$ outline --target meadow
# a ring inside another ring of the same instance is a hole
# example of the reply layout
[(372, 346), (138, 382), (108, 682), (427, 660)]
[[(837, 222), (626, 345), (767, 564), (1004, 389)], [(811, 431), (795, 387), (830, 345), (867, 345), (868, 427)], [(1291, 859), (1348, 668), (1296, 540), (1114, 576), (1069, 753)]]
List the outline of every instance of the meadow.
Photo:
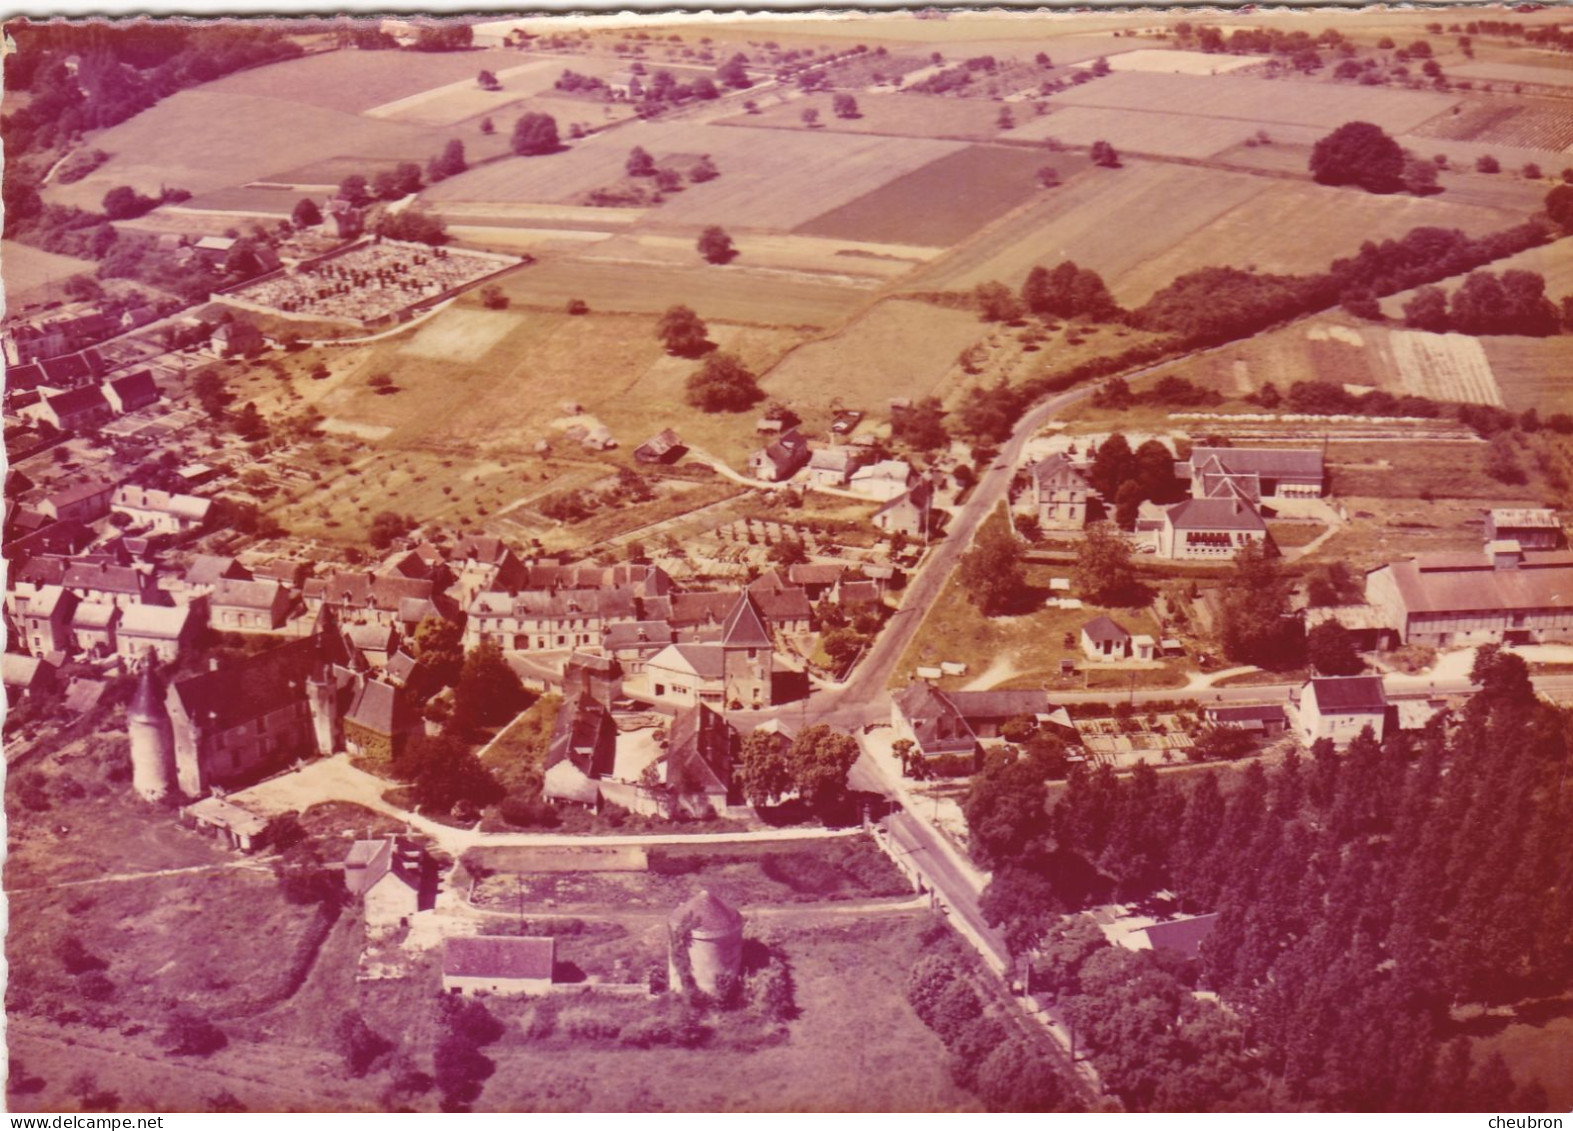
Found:
[(1565, 335), (1551, 338), (1492, 337), (1481, 339), (1507, 408), (1517, 411), (1535, 408), (1543, 418), (1553, 413), (1573, 413), (1573, 338)]
[[(1049, 114), (1028, 121), (1014, 132), (1013, 137), (1037, 140), (1055, 139), (1067, 145), (1088, 146), (1101, 139), (1109, 142), (1118, 152), (1198, 159), (1208, 158), (1254, 137), (1262, 127), (1235, 119), (1203, 117), (1177, 109), (1167, 112), (1066, 105), (1056, 106)], [(1275, 141), (1299, 140), (1314, 141), (1319, 131), (1313, 127), (1273, 125), (1269, 131)]]
[[(757, 113), (745, 113), (717, 120), (719, 125), (760, 128), (777, 128), (808, 132), (801, 119), (804, 111), (812, 108), (819, 113), (817, 132), (889, 135), (986, 141), (1002, 135), (998, 123), (999, 108), (986, 102), (912, 93), (855, 93), (859, 116), (841, 119), (834, 114), (831, 93), (812, 93), (786, 102), (773, 98), (760, 98)], [(1018, 122), (1027, 116), (1017, 109)], [(1008, 137), (1022, 136), (1019, 124), (1016, 132)]]
[(532, 57), (518, 52), (495, 50), (458, 53), (344, 50), (313, 55), (229, 75), (205, 86), (206, 91), (223, 94), (261, 97), (305, 104), (357, 115), (385, 104), (466, 80), (472, 84), (481, 68), (499, 73), (531, 63)]
[(0, 245), (0, 272), (3, 276), (5, 293), (12, 302), (32, 292), (44, 290), (79, 273), (93, 274), (97, 266), (94, 262), (52, 253), (27, 245), (8, 240)]

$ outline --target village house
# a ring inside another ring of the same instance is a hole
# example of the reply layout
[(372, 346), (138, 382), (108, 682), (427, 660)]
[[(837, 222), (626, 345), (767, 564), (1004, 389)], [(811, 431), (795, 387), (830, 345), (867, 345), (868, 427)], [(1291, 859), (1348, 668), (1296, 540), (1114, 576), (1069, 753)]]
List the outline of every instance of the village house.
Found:
[(634, 456), (638, 462), (649, 464), (668, 464), (676, 462), (684, 453), (685, 449), (679, 435), (668, 427), (635, 449)]
[(639, 621), (642, 602), (630, 587), (600, 589), (531, 590), (514, 594), (503, 592), (482, 592), (469, 606), (465, 634), (466, 646), (472, 648), (491, 642), (506, 651), (559, 651), (602, 646), (605, 632), (613, 624)]
[(908, 491), (888, 501), (875, 512), (872, 520), (876, 528), (889, 535), (900, 534), (917, 538), (926, 538), (938, 530), (945, 513), (934, 507), (934, 488), (927, 479), (922, 479)]
[(843, 445), (812, 450), (807, 466), (806, 481), (809, 485), (834, 488), (844, 488), (862, 461), (862, 453), (850, 446)]
[(139, 410), (158, 403), (161, 395), (150, 371), (140, 370), (128, 375), (107, 381), (102, 387), (102, 394), (115, 413), (121, 415)]
[(724, 661), (721, 649), (715, 644), (678, 644), (670, 645), (651, 656), (644, 662), (642, 685), (653, 699), (680, 704), (705, 702), (724, 706)]
[(1235, 494), (1253, 502), (1267, 499), (1320, 498), (1324, 492), (1326, 479), (1323, 452), (1318, 449), (1218, 448), (1196, 447), (1188, 460), (1175, 463), (1175, 474), (1178, 479), (1189, 482), (1192, 499), (1226, 498)]
[(1165, 558), (1176, 560), (1231, 558), (1246, 545), (1268, 543), (1267, 526), (1261, 515), (1251, 503), (1237, 496), (1225, 498), (1190, 499), (1166, 508), (1158, 542), (1158, 554)]
[(248, 581), (252, 579), (252, 573), (236, 559), (228, 556), (197, 554), (192, 556), (181, 573), (161, 578), (161, 586), (176, 603), (187, 604), (210, 595), (221, 580)]
[(208, 596), (208, 624), (217, 631), (273, 631), (284, 627), (293, 600), (286, 589), (275, 581), (245, 580), (221, 578), (213, 586)]
[(38, 505), (39, 512), (56, 521), (72, 520), (90, 523), (109, 514), (110, 503), (116, 488), (115, 482), (99, 479), (83, 479), (72, 483), (46, 496)]
[(1096, 496), (1084, 474), (1070, 457), (1064, 454), (1057, 454), (1034, 464), (1030, 471), (1032, 510), (1041, 530), (1081, 530), (1089, 520), (1089, 509)]
[(384, 931), (408, 925), (411, 916), (432, 906), (435, 893), (435, 871), (431, 859), (412, 837), (389, 835), (379, 838), (354, 841), (344, 861), (344, 879), (349, 894), (361, 900), (365, 924), (374, 931)]
[(911, 741), (915, 752), (926, 758), (953, 756), (977, 757), (981, 752), (981, 740), (999, 738), (1006, 724), (1020, 718), (1038, 725), (1046, 725), (1068, 735), (1075, 732), (1066, 711), (1054, 705), (1046, 691), (1030, 689), (987, 691), (943, 691), (924, 679), (914, 679), (892, 698), (892, 724), (897, 738)]
[(601, 797), (599, 781), (613, 772), (616, 758), (617, 728), (607, 707), (595, 698), (580, 695), (565, 699), (558, 712), (544, 762), (543, 795), (548, 801), (567, 801), (594, 807), (598, 805)]
[(676, 641), (676, 633), (666, 621), (638, 621), (609, 625), (603, 635), (601, 646), (629, 676), (637, 676), (645, 671), (648, 660)]
[(890, 459), (876, 462), (860, 468), (853, 472), (848, 481), (848, 488), (855, 493), (879, 502), (887, 502), (906, 494), (913, 480), (913, 471), (909, 464), (901, 460)]
[(555, 963), (555, 937), (489, 936), (457, 936), (444, 939), (442, 986), (444, 991), (457, 994), (478, 993), (501, 995), (536, 995), (548, 993), (552, 988)]
[(99, 387), (85, 386), (62, 392), (44, 392), (39, 401), (24, 411), (24, 415), (47, 422), (62, 431), (80, 432), (89, 430), (109, 420), (115, 413)]
[(1555, 550), (1564, 544), (1563, 530), (1555, 511), (1548, 508), (1504, 508), (1489, 510), (1485, 522), (1485, 538), (1486, 542), (1501, 541), (1515, 541), (1525, 550)]
[(1288, 723), (1284, 705), (1280, 703), (1264, 704), (1235, 704), (1215, 703), (1203, 707), (1203, 717), (1207, 724), (1263, 734), (1267, 737), (1276, 737), (1286, 731)]
[(1438, 553), (1418, 555), (1372, 570), (1366, 577), (1366, 602), (1379, 610), (1401, 644), (1417, 643), (1439, 648), (1494, 643), (1539, 643), (1573, 639), (1573, 553), (1562, 551), (1524, 551), (1517, 542), (1501, 541), (1488, 544), (1482, 553)]
[(1082, 652), (1091, 660), (1098, 661), (1128, 659), (1132, 653), (1132, 635), (1108, 615), (1101, 615), (1083, 625), (1080, 636)]
[(789, 479), (809, 461), (810, 455), (808, 443), (795, 428), (782, 433), (773, 443), (757, 451), (750, 457), (749, 468), (754, 478), (774, 482), (780, 482)]
[(680, 711), (671, 723), (667, 739), (665, 785), (675, 807), (691, 816), (702, 817), (723, 814), (732, 803), (735, 732), (722, 715), (707, 705), (700, 703)]
[(72, 630), (76, 650), (89, 658), (102, 658), (116, 653), (117, 629), (122, 613), (120, 607), (114, 604), (86, 601), (77, 605), (72, 618)]
[(341, 723), (343, 745), (351, 755), (386, 766), (399, 755), (406, 739), (420, 727), (420, 720), (406, 693), (398, 687), (369, 676), (363, 676), (355, 680), (349, 706), (343, 713)]
[(77, 596), (57, 585), (43, 587), (29, 596), (18, 600), (16, 623), (20, 639), (29, 653), (35, 656), (58, 654), (64, 655), (74, 650), (75, 644), (72, 622), (77, 603)]
[(123, 606), (145, 603), (160, 603), (164, 596), (156, 585), (156, 575), (131, 566), (116, 565), (105, 561), (86, 561), (78, 559), (67, 561), (60, 584), (84, 602)]
[(220, 358), (231, 358), (239, 356), (250, 356), (260, 352), (265, 347), (263, 336), (256, 326), (247, 321), (237, 320), (217, 326), (210, 338), (209, 349), (213, 356)]
[(210, 499), (124, 484), (116, 490), (111, 506), (114, 511), (127, 515), (135, 527), (148, 528), (154, 533), (177, 535), (200, 529), (207, 519), (213, 505)]
[(148, 604), (131, 605), (123, 611), (117, 630), (117, 654), (129, 661), (138, 660), (153, 652), (161, 663), (173, 663), (192, 640), (197, 621), (190, 606), (167, 607)]
[(341, 623), (366, 623), (398, 626), (410, 633), (426, 615), (440, 615), (434, 601), (433, 583), (426, 579), (379, 575), (371, 571), (357, 572), (343, 571), (324, 578), (309, 578), (303, 585), (303, 598), (307, 611), (314, 615), (322, 608), (328, 608)]
[(1292, 700), (1297, 720), (1297, 733), (1304, 743), (1310, 744), (1320, 739), (1329, 739), (1337, 746), (1345, 746), (1369, 726), (1378, 742), (1382, 739), (1388, 703), (1382, 679), (1378, 676), (1346, 676), (1342, 677), (1313, 677), (1299, 689)]
[(57, 685), (55, 665), (39, 657), (6, 652), (3, 656), (3, 677), (7, 706), (14, 707), (23, 700), (44, 696), (52, 693)]
[(847, 571), (847, 567), (838, 563), (823, 564), (813, 563), (799, 563), (788, 567), (787, 578), (789, 585), (801, 588), (809, 602), (818, 602), (835, 591)]

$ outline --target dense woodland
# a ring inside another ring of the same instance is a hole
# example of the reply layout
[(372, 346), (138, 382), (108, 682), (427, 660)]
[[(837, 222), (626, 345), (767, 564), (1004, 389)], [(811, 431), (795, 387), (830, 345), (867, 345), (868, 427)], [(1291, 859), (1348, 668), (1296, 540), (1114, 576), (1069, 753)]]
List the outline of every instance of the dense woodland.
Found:
[[(965, 804), (977, 856), (996, 871), (983, 905), (1018, 954), (1030, 954), (1113, 1089), (1132, 1107), (1339, 1110), (1537, 1110), (1546, 1102), (1536, 1081), (1513, 1081), (1498, 1058), (1472, 1065), (1467, 1042), (1470, 1009), (1529, 1003), (1566, 994), (1573, 977), (1573, 784), (1568, 779), (1573, 713), (1537, 700), (1521, 658), (1483, 648), (1473, 674), (1483, 688), (1460, 713), (1440, 715), (1422, 732), (1397, 732), (1379, 744), (1367, 732), (1342, 753), (1319, 741), (1305, 760), (1292, 755), (1271, 770), (1254, 762), (1227, 793), (1214, 774), (1160, 777), (1147, 766), (1122, 779), (1108, 769), (1076, 771), (1052, 811), (1033, 754), (1006, 751), (979, 775)], [(1108, 951), (1082, 919), (1062, 917), (1112, 899), (1141, 902), (1167, 890), (1185, 911), (1220, 913), (1196, 970), (1158, 956)], [(1185, 991), (1193, 984), (1219, 993), (1224, 1008), (1208, 1011)]]

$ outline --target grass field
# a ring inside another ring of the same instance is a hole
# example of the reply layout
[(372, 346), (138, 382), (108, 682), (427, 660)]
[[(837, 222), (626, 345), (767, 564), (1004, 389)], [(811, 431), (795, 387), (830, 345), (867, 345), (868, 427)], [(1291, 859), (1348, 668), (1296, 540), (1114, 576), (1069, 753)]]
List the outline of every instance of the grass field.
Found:
[(1038, 151), (990, 146), (975, 146), (946, 155), (797, 228), (803, 234), (943, 247), (956, 243), (992, 220), (1046, 190), (1038, 183), (1037, 170), (1050, 163), (1066, 178), (1087, 167), (1085, 158), (1058, 153), (1049, 161)]
[(555, 155), (501, 161), (445, 181), (422, 195), (433, 202), (570, 202), (580, 195), (621, 180), (629, 148), (639, 144), (658, 159), (674, 154), (710, 154), (722, 174), (715, 181), (690, 186), (667, 200), (659, 209), (662, 224), (789, 230), (960, 147), (957, 142), (861, 137), (842, 134), (733, 129), (681, 122), (649, 123), (584, 140)]
[(8, 240), (0, 244), (0, 273), (3, 277), (5, 293), (12, 304), (35, 291), (41, 291), (78, 273), (92, 274), (97, 270), (94, 262), (52, 253), (27, 245)]
[(1289, 79), (1271, 80), (1229, 76), (1115, 73), (1052, 97), (1051, 103), (1058, 106), (1081, 106), (1163, 112), (1183, 111), (1198, 116), (1231, 119), (1268, 127), (1274, 124), (1334, 128), (1350, 120), (1367, 120), (1391, 132), (1404, 132), (1442, 112), (1457, 100), (1453, 97), (1432, 93), (1301, 82)]
[(1140, 48), (1109, 57), (1108, 62), (1113, 72), (1168, 73), (1195, 75), (1209, 75), (1224, 74), (1256, 66), (1266, 61), (1266, 56), (1238, 55), (1226, 55), (1181, 49)]
[(1573, 71), (1565, 68), (1489, 60), (1483, 60), (1454, 65), (1447, 70), (1450, 75), (1493, 83), (1508, 84), (1545, 85), (1561, 87), (1573, 87)]
[[(1558, 1112), (1573, 1109), (1573, 1074), (1566, 1069), (1573, 1060), (1573, 1013), (1565, 1001), (1548, 1003), (1550, 1017), (1536, 1016), (1533, 1022), (1520, 1021), (1509, 1024), (1500, 1033), (1473, 1041), (1475, 1057), (1483, 1060), (1495, 1052), (1502, 1055), (1517, 1082), (1526, 1083), (1536, 1079), (1545, 1090), (1549, 1101), (1547, 1111)], [(1538, 1010), (1524, 1010), (1523, 1013), (1542, 1013)]]

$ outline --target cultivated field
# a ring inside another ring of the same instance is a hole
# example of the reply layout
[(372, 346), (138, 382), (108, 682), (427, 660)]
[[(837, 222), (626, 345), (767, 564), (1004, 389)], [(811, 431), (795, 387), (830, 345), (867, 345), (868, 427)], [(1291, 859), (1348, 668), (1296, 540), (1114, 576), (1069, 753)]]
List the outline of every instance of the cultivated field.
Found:
[[(1124, 274), (1138, 269), (1194, 232), (1271, 187), (1265, 179), (1184, 166), (1131, 161), (1119, 170), (1095, 169), (1062, 187), (1043, 194), (1037, 202), (919, 274), (911, 285), (924, 288), (968, 289), (983, 281), (996, 280), (1018, 287), (1032, 266), (1068, 259), (1101, 272), (1117, 296), (1128, 301), (1133, 297), (1115, 285)], [(1161, 216), (1164, 223), (1136, 222), (1139, 217)]]
[(12, 303), (34, 291), (39, 291), (79, 273), (93, 274), (98, 266), (94, 262), (52, 253), (27, 245), (8, 240), (0, 244), (0, 272), (3, 276), (5, 294)]
[[(1573, 144), (1573, 114), (1564, 101), (1482, 96), (1468, 98), (1455, 112), (1442, 114), (1412, 130), (1416, 136), (1468, 141), (1547, 151), (1561, 151)], [(1567, 75), (1569, 84), (1573, 86), (1573, 72), (1555, 72)]]
[(1453, 65), (1448, 68), (1448, 75), (1494, 83), (1573, 87), (1573, 71), (1565, 68), (1489, 60), (1482, 60)]
[[(1225, 118), (1209, 118), (1181, 112), (1169, 113), (1072, 106), (1063, 106), (1016, 129), (1013, 137), (1040, 140), (1052, 138), (1069, 145), (1088, 146), (1101, 139), (1109, 142), (1118, 152), (1190, 158), (1207, 158), (1254, 137), (1261, 128), (1254, 123)], [(1314, 141), (1320, 132), (1314, 128), (1274, 125), (1269, 131), (1274, 141)]]
[(1462, 334), (1438, 334), (1405, 330), (1392, 330), (1389, 335), (1390, 349), (1405, 390), (1434, 400), (1501, 405), (1503, 401), (1492, 372), (1492, 368), (1480, 339)]
[[(791, 278), (785, 272), (804, 277), (811, 273), (836, 286), (870, 287), (879, 280), (897, 277), (940, 253), (937, 248), (908, 245), (768, 234), (740, 235), (733, 240), (739, 256), (731, 265), (710, 270), (733, 276), (751, 276), (759, 280)], [(585, 264), (612, 263), (634, 267), (652, 266), (703, 269), (692, 234), (664, 235), (657, 229), (650, 231), (635, 230), (580, 244), (579, 261)]]
[(857, 199), (821, 215), (796, 229), (802, 234), (945, 247), (958, 242), (1005, 212), (1046, 191), (1037, 179), (1038, 170), (1050, 164), (1066, 179), (1089, 165), (1081, 156), (1002, 147), (974, 146), (940, 158)]
[[(803, 110), (813, 108), (819, 112), (819, 125), (814, 132), (859, 133), (988, 141), (1002, 134), (998, 126), (999, 107), (984, 101), (910, 93), (856, 94), (859, 116), (851, 119), (836, 118), (832, 110), (832, 94), (818, 93), (786, 101), (770, 98), (760, 99), (759, 112), (720, 119), (717, 124), (808, 131), (802, 121)], [(1023, 134), (1018, 125), (1029, 117), (1024, 108), (1012, 108), (1019, 128), (1002, 136), (1015, 137)]]
[(1230, 73), (1250, 68), (1266, 62), (1266, 56), (1240, 55), (1225, 55), (1180, 49), (1139, 48), (1111, 56), (1106, 59), (1113, 72), (1166, 73), (1204, 76)]
[(1514, 337), (1493, 337), (1482, 339), (1484, 349), (1501, 390), (1506, 407), (1519, 412), (1534, 406), (1543, 418), (1552, 413), (1573, 413), (1573, 337), (1562, 336), (1542, 339)]
[[(362, 113), (387, 103), (467, 80), (472, 86), (479, 71), (485, 68), (498, 73), (530, 63), (532, 56), (505, 50), (496, 50), (459, 53), (343, 50), (305, 57), (229, 75), (205, 86), (203, 91), (230, 95), (256, 96), (310, 105), (353, 114)], [(576, 70), (585, 70), (578, 60), (571, 60)]]
[(1115, 73), (1052, 97), (1052, 104), (1164, 112), (1179, 110), (1198, 116), (1229, 118), (1265, 126), (1280, 124), (1334, 128), (1350, 120), (1367, 120), (1391, 132), (1404, 132), (1445, 110), (1457, 99), (1434, 93), (1381, 89), (1228, 76)]
[(91, 137), (91, 144), (113, 154), (109, 161), (77, 184), (47, 186), (45, 200), (98, 210), (103, 194), (116, 185), (129, 184), (143, 192), (156, 194), (162, 186), (183, 187), (197, 194), (263, 179), (278, 171), (352, 153), (358, 157), (424, 161), (440, 152), (448, 136), (459, 136), (400, 123), (381, 122), (318, 106), (261, 96), (226, 93), (204, 87), (180, 92), (131, 119)]
[(788, 230), (962, 146), (955, 142), (857, 137), (843, 134), (730, 129), (686, 123), (645, 124), (577, 142), (563, 152), (542, 157), (505, 160), (450, 179), (426, 191), (422, 197), (440, 205), (446, 202), (570, 202), (582, 194), (621, 180), (629, 148), (639, 144), (659, 160), (674, 154), (711, 154), (722, 175), (714, 181), (687, 187), (660, 206), (662, 223)]

